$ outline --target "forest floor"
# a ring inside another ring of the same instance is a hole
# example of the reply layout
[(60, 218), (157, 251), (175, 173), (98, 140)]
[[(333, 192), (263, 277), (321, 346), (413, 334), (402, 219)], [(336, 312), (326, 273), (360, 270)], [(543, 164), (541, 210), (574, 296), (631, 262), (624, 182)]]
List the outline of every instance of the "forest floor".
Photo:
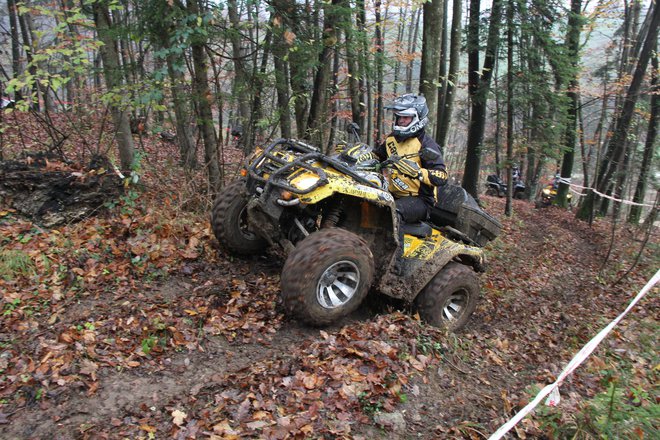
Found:
[[(504, 199), (483, 197), (484, 207), (504, 224), (501, 236), (487, 246), (489, 270), (481, 276), (482, 298), (466, 330), (456, 335), (423, 325), (407, 306), (372, 294), (354, 315), (326, 329), (307, 328), (285, 315), (279, 295), (279, 272), (284, 262), (278, 253), (240, 260), (220, 252), (205, 217), (184, 215), (172, 198), (162, 198), (158, 210), (130, 190), (113, 212), (48, 230), (20, 217), (14, 210), (0, 205), (0, 288), (3, 298), (0, 325), (0, 439), (187, 439), (290, 438), (405, 439), (486, 438), (535, 396), (535, 391), (552, 381), (583, 344), (620, 313), (660, 266), (656, 226), (635, 268), (616, 285), (612, 285), (632, 266), (644, 238), (641, 230), (612, 225), (602, 218), (591, 225), (575, 220), (572, 212), (555, 208), (535, 209), (532, 203), (514, 200), (512, 218), (503, 217)], [(624, 438), (644, 438), (644, 432), (657, 432), (658, 321), (660, 300), (655, 289), (625, 318), (582, 367), (562, 385), (559, 408), (543, 408), (520, 423), (512, 435), (517, 438), (559, 438), (606, 429)], [(631, 411), (645, 416), (647, 410), (657, 413), (640, 424), (629, 423)], [(152, 156), (152, 163), (171, 167), (164, 150), (162, 159)], [(175, 175), (170, 182), (172, 195), (180, 184)], [(609, 411), (603, 411), (602, 401), (610, 402)], [(169, 184), (163, 173), (158, 184)]]
[[(503, 235), (489, 246), (490, 268), (482, 277), (483, 297), (466, 331), (455, 335), (428, 328), (398, 305), (372, 298), (353, 316), (336, 326), (322, 330), (304, 327), (284, 316), (277, 293), (281, 261), (277, 255), (237, 261), (219, 253), (207, 233), (206, 253), (190, 260), (180, 273), (145, 289), (137, 281), (129, 294), (108, 292), (77, 295), (38, 324), (7, 320), (13, 316), (5, 312), (3, 327), (3, 405), (0, 416), (0, 438), (11, 439), (130, 438), (484, 438), (526, 403), (533, 387), (550, 383), (578, 348), (623, 309), (654, 269), (649, 256), (616, 288), (608, 286), (631, 262), (615, 249), (606, 272), (598, 272), (609, 245), (609, 231), (602, 224), (592, 227), (574, 220), (571, 213), (554, 208), (536, 210), (528, 203), (515, 201), (513, 218), (505, 219)], [(625, 363), (642, 384), (658, 360), (646, 358), (639, 342), (657, 330), (658, 295), (652, 295), (637, 307), (578, 373), (561, 386), (563, 417), (568, 417), (581, 402), (601, 392), (602, 371)], [(525, 419), (517, 429), (519, 438), (553, 436), (539, 420)], [(502, 200), (485, 198), (491, 212), (502, 212)], [(625, 230), (619, 239), (639, 246)]]

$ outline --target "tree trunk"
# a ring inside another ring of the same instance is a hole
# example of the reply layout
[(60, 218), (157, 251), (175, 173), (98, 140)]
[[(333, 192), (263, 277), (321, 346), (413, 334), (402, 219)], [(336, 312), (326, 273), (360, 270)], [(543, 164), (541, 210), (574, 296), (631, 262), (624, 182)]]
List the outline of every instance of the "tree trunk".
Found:
[(514, 189), (512, 175), (514, 132), (513, 127), (514, 121), (513, 108), (513, 95), (514, 65), (513, 60), (514, 54), (513, 50), (514, 18), (514, 0), (508, 0), (507, 11), (507, 164), (506, 168), (507, 172), (507, 191), (505, 209), (505, 215), (510, 217), (512, 214), (512, 200)]
[[(242, 146), (246, 153), (252, 149), (250, 142), (252, 135), (250, 128), (250, 103), (251, 99), (250, 88), (250, 82), (248, 70), (245, 64), (245, 55), (238, 32), (235, 31), (230, 33), (229, 38), (231, 43), (232, 49), (234, 68), (234, 94), (238, 103), (238, 114), (234, 128), (241, 132)], [(227, 0), (227, 11), (230, 22), (234, 29), (240, 29), (241, 25), (238, 12), (237, 0)]]
[[(416, 53), (419, 28), (419, 24), (420, 18), (422, 12), (422, 8), (417, 8), (415, 16), (413, 22), (413, 29), (409, 34), (408, 47), (408, 51), (410, 55)], [(414, 59), (411, 57), (410, 61), (408, 62), (406, 74), (406, 92), (412, 92), (413, 88), (412, 86), (414, 66)]]
[[(93, 4), (94, 20), (99, 39), (103, 44), (100, 48), (100, 55), (103, 62), (103, 69), (106, 83), (108, 90), (118, 92), (122, 84), (122, 75), (119, 69), (119, 57), (112, 37), (113, 33), (110, 25), (111, 21), (109, 9), (107, 3), (96, 2)], [(130, 170), (133, 164), (134, 154), (134, 146), (129, 123), (128, 111), (119, 104), (110, 104), (110, 109), (115, 127), (122, 170)]]
[(376, 47), (375, 59), (376, 75), (376, 118), (374, 136), (377, 140), (381, 139), (383, 128), (383, 61), (383, 48), (384, 44), (383, 25), (381, 18), (381, 11), (382, 5), (381, 0), (375, 0), (375, 35), (374, 35)]
[(306, 133), (305, 138), (321, 148), (324, 144), (324, 124), (328, 109), (327, 102), (327, 94), (330, 81), (330, 72), (331, 62), (337, 42), (336, 28), (338, 21), (338, 11), (336, 10), (341, 0), (332, 0), (332, 5), (324, 5), (323, 49), (319, 57), (319, 61), (315, 77), (314, 87), (311, 101)]
[(429, 110), (429, 123), (426, 128), (427, 133), (431, 136), (436, 125), (437, 102), (438, 90), (436, 85), (438, 78), (438, 70), (440, 51), (440, 38), (442, 29), (443, 11), (443, 0), (432, 0), (423, 4), (422, 59), (421, 57), (420, 80), (419, 91), (426, 99)]
[[(651, 87), (648, 93), (651, 95), (650, 114), (649, 122), (642, 161), (633, 199), (635, 203), (643, 204), (646, 195), (647, 181), (651, 168), (654, 152), (660, 118), (660, 83), (658, 79), (658, 69), (659, 67), (657, 49), (656, 43), (655, 54), (651, 60), (652, 64), (651, 70), (652, 74)], [(628, 218), (628, 223), (638, 224), (641, 218), (642, 207), (637, 205), (633, 205), (630, 210)]]
[[(648, 13), (651, 17), (650, 23), (636, 66), (632, 79), (622, 106), (622, 110), (615, 123), (615, 129), (608, 148), (602, 161), (596, 181), (596, 188), (600, 193), (605, 193), (623, 157), (626, 138), (626, 134), (630, 126), (638, 96), (653, 48), (655, 46), (660, 26), (660, 8), (655, 5)], [(585, 220), (590, 219), (595, 200), (595, 194), (591, 191), (586, 197), (577, 215), (579, 219)]]
[[(218, 143), (213, 120), (213, 116), (211, 104), (212, 97), (208, 82), (208, 68), (204, 45), (205, 45), (205, 38), (196, 36), (191, 43), (194, 74), (192, 81), (193, 83), (193, 98), (197, 107), (198, 117), (197, 123), (204, 143), (205, 159), (211, 193), (214, 194), (221, 188), (222, 177), (218, 163), (217, 150)], [(187, 0), (187, 8), (189, 13), (194, 16), (201, 17), (199, 7), (196, 0)]]
[(564, 153), (562, 162), (561, 173), (562, 180), (559, 186), (555, 200), (556, 204), (562, 207), (567, 207), (568, 203), (567, 197), (569, 190), (569, 184), (565, 181), (570, 181), (572, 174), (574, 162), (575, 148), (577, 144), (577, 134), (579, 83), (578, 75), (580, 32), (582, 24), (581, 13), (581, 0), (571, 0), (571, 11), (569, 14), (566, 40), (567, 60), (570, 65), (567, 96), (568, 102), (564, 142)]
[(497, 56), (499, 41), (499, 23), (501, 15), (501, 0), (493, 0), (486, 51), (483, 69), (479, 65), (479, 36), (480, 0), (470, 0), (470, 14), (468, 28), (468, 89), (471, 100), (471, 111), (467, 144), (467, 153), (462, 185), (473, 197), (478, 198), (478, 184), (485, 125), (487, 113), (487, 102), (493, 70)]
[[(16, 78), (21, 74), (20, 51), (21, 43), (20, 43), (17, 17), (16, 0), (7, 0), (7, 4), (10, 26), (12, 60), (13, 77)], [(22, 93), (19, 89), (14, 92), (14, 97), (15, 101), (19, 101), (23, 99)]]
[(369, 55), (370, 51), (369, 38), (364, 30), (366, 25), (366, 8), (364, 0), (355, 0), (356, 10), (357, 8), (356, 19), (357, 28), (361, 30), (360, 37), (360, 47), (358, 61), (358, 68), (361, 85), (361, 93), (364, 98), (362, 100), (366, 105), (366, 110), (363, 121), (363, 139), (368, 143), (373, 142), (373, 122), (372, 89), (371, 81), (372, 77), (371, 63)]
[(363, 94), (360, 89), (361, 78), (358, 65), (358, 57), (355, 53), (359, 50), (359, 46), (355, 40), (352, 21), (350, 19), (345, 22), (344, 30), (345, 40), (346, 61), (349, 76), (348, 80), (351, 109), (352, 121), (358, 124), (363, 131), (364, 129), (364, 105)]
[(449, 125), (452, 119), (453, 106), (456, 86), (458, 79), (458, 72), (460, 65), (460, 50), (462, 33), (461, 31), (462, 9), (462, 0), (454, 0), (453, 4), (452, 25), (450, 33), (451, 41), (450, 46), (449, 67), (446, 84), (444, 88), (443, 99), (439, 101), (437, 121), (438, 119), (438, 126), (436, 132), (436, 141), (443, 152), (446, 147)]
[(186, 170), (194, 169), (197, 165), (195, 140), (193, 134), (190, 123), (190, 110), (189, 103), (185, 98), (186, 94), (185, 85), (185, 78), (181, 70), (180, 61), (169, 50), (166, 61), (169, 77), (170, 75), (172, 100), (176, 119), (176, 137), (180, 152), (182, 164)]
[(275, 85), (277, 96), (280, 131), (283, 138), (291, 138), (292, 134), (291, 127), (291, 121), (289, 109), (290, 94), (289, 93), (289, 82), (288, 67), (286, 59), (287, 57), (287, 48), (284, 41), (284, 36), (285, 28), (283, 24), (284, 20), (279, 10), (275, 9), (272, 15), (271, 24), (274, 36), (272, 44), (273, 58), (273, 62), (275, 70)]
[[(32, 53), (32, 42), (30, 36), (30, 30), (28, 24), (28, 18), (27, 14), (18, 14), (18, 20), (24, 47), (28, 71), (33, 78), (36, 78), (37, 68), (33, 62)], [(33, 97), (31, 105), (32, 109), (36, 111), (40, 111), (40, 101), (39, 97), (40, 93), (38, 82), (34, 80), (33, 85)]]

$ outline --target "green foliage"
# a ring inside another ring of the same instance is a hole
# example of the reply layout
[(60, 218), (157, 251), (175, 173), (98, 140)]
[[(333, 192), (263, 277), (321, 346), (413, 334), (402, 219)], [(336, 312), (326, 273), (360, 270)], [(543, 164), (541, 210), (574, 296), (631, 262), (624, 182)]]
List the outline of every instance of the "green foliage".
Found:
[[(599, 373), (605, 378), (603, 382), (604, 390), (585, 402), (578, 413), (564, 414), (559, 408), (553, 408), (542, 406), (537, 407), (536, 417), (540, 422), (541, 429), (555, 438), (570, 438), (585, 439), (596, 438), (607, 439), (630, 438), (653, 438), (660, 429), (660, 405), (656, 400), (657, 389), (647, 390), (644, 386), (634, 383), (630, 366), (613, 370), (604, 370)], [(619, 367), (626, 362), (619, 362)], [(538, 390), (532, 390), (533, 395)]]
[(440, 354), (444, 351), (443, 347), (441, 343), (432, 339), (432, 338), (427, 335), (419, 335), (417, 339), (416, 343), (418, 351), (425, 355)]
[[(37, 85), (57, 92), (75, 77), (89, 74), (91, 68), (90, 53), (95, 53), (102, 44), (88, 32), (72, 35), (70, 29), (75, 27), (90, 28), (93, 24), (78, 7), (65, 10), (58, 8), (49, 8), (38, 5), (29, 5), (21, 4), (18, 9), (19, 14), (29, 14), (54, 23), (53, 27), (46, 36), (44, 32), (35, 31), (36, 41), (32, 48), (27, 48), (30, 52), (32, 58), (26, 69), (19, 75), (7, 82), (6, 93), (13, 93), (17, 91), (23, 91), (24, 98), (15, 104), (18, 110), (25, 111), (38, 100), (35, 93), (26, 93), (25, 90), (31, 90)], [(39, 40), (47, 38), (51, 39), (51, 43), (43, 48), (38, 44)]]
[(151, 335), (147, 336), (149, 337), (144, 338), (141, 342), (141, 347), (144, 354), (149, 355), (155, 346), (158, 340), (157, 336)]
[(372, 416), (381, 411), (383, 407), (383, 403), (381, 401), (372, 399), (370, 393), (363, 392), (358, 395), (358, 401), (363, 412), (364, 413), (370, 416)]
[(6, 280), (12, 280), (19, 276), (31, 276), (35, 271), (35, 266), (29, 255), (20, 250), (8, 249), (2, 248), (0, 251), (0, 277)]

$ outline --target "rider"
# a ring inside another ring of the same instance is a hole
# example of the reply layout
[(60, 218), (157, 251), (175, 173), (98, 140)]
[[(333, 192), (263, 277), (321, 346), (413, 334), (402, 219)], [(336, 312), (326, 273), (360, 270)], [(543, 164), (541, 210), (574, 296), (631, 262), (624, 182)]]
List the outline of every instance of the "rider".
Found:
[(401, 159), (394, 163), (394, 168), (389, 175), (389, 189), (395, 198), (396, 208), (402, 220), (407, 223), (413, 223), (427, 219), (430, 209), (436, 201), (436, 187), (446, 184), (448, 177), (438, 144), (425, 132), (424, 128), (428, 123), (428, 115), (429, 111), (424, 97), (412, 94), (406, 94), (395, 99), (392, 105), (384, 107), (394, 112), (393, 131), (380, 146), (376, 148), (375, 153), (381, 161), (388, 159), (395, 155), (400, 157), (413, 153), (418, 153), (422, 148), (433, 150), (437, 153), (437, 158), (433, 160), (424, 159), (417, 155), (413, 157)]

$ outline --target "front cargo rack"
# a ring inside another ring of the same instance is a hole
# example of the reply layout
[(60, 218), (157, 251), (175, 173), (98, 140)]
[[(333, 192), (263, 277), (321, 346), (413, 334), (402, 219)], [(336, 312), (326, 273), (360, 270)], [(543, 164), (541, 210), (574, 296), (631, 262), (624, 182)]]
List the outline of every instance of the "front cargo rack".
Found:
[[(298, 140), (281, 138), (275, 140), (264, 149), (248, 166), (247, 170), (250, 178), (264, 184), (263, 193), (267, 193), (276, 187), (298, 195), (307, 194), (328, 183), (327, 174), (322, 168), (312, 165), (315, 161), (330, 165), (338, 171), (353, 178), (362, 184), (377, 188), (377, 184), (361, 176), (341, 161), (320, 152), (312, 146)], [(319, 180), (306, 189), (300, 189), (288, 184), (285, 177), (300, 167), (318, 175)], [(274, 153), (282, 150), (282, 146), (287, 149), (297, 154), (295, 160), (289, 161)], [(265, 165), (270, 161), (269, 165), (273, 163), (277, 166), (265, 170), (270, 173), (267, 178), (262, 175), (262, 169)]]

